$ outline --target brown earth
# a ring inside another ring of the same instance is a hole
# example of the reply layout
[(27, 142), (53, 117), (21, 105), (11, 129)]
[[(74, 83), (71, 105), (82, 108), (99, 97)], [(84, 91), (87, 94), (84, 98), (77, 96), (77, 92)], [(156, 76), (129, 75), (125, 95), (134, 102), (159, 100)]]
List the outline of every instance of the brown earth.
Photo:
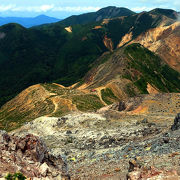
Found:
[(110, 37), (109, 39), (106, 34), (106, 36), (104, 38), (103, 42), (105, 46), (105, 48), (106, 46), (108, 50), (109, 49), (111, 51), (113, 51), (114, 47), (113, 48), (113, 43)]
[[(0, 110), (0, 125), (1, 129), (5, 129), (8, 130), (16, 128), (23, 124), (25, 122), (30, 121), (38, 117), (45, 116), (60, 116), (69, 112), (83, 110), (95, 110), (105, 105), (103, 103), (99, 98), (97, 93), (86, 92), (79, 90), (75, 89), (67, 88), (58, 84), (46, 84), (42, 85), (38, 84), (30, 87), (23, 91), (17, 96), (3, 106)], [(95, 103), (97, 103), (97, 108)]]
[(129, 44), (134, 43), (139, 43), (143, 45), (145, 47), (159, 55), (169, 66), (176, 70), (180, 72), (180, 45), (179, 47), (180, 41), (180, 22), (176, 22), (168, 26), (162, 26), (148, 30), (147, 32), (143, 33), (134, 40), (132, 38), (132, 32), (129, 33), (124, 36), (120, 42), (118, 46), (119, 48), (127, 43)]
[[(180, 94), (154, 94), (152, 95), (143, 95), (129, 99), (123, 102), (113, 104), (102, 109), (95, 113), (72, 113), (60, 118), (44, 117), (39, 118), (12, 132), (14, 134), (22, 136), (30, 133), (42, 137), (53, 154), (60, 154), (66, 159), (71, 179), (75, 180), (105, 180), (103, 179), (112, 180), (127, 180), (127, 174), (131, 180), (135, 177), (146, 180), (155, 178), (171, 180), (173, 178), (179, 179), (180, 173), (180, 168), (179, 164), (180, 152), (179, 142), (180, 136), (179, 130), (173, 131), (170, 130), (175, 116), (180, 110)], [(131, 167), (133, 161), (133, 167)]]

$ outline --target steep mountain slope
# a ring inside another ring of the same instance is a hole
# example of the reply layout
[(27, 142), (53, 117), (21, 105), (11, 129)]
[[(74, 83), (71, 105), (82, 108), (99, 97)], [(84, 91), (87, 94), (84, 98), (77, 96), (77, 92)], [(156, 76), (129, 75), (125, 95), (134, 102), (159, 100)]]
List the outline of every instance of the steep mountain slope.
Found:
[(143, 12), (138, 14), (126, 17), (116, 18), (109, 21), (104, 21), (104, 25), (107, 30), (108, 37), (112, 39), (114, 46), (114, 48), (119, 47), (119, 42), (120, 44), (123, 38), (126, 34), (130, 33), (131, 39), (135, 39), (136, 38), (141, 34), (149, 30), (150, 29), (157, 27), (165, 26), (171, 24), (175, 22), (175, 20), (163, 15), (156, 15), (152, 14), (149, 12)]
[(75, 82), (82, 77), (89, 69), (88, 65), (92, 63), (103, 52), (107, 50), (103, 43), (103, 41), (100, 33), (92, 30), (93, 25), (82, 27), (75, 27), (72, 34), (68, 33), (64, 28), (57, 24), (47, 28), (40, 29), (26, 29), (19, 25), (15, 24), (9, 24), (4, 26), (0, 27), (1, 36), (0, 43), (0, 75), (1, 77), (0, 82), (1, 106), (9, 97), (7, 96), (14, 96), (14, 94), (18, 93), (22, 90), (31, 85), (42, 82), (49, 82), (53, 80), (65, 85), (69, 85)]
[(60, 19), (55, 18), (44, 15), (39, 15), (39, 16), (32, 18), (14, 17), (0, 17), (0, 26), (11, 23), (17, 23), (27, 28), (34, 26), (40, 25), (44, 24), (53, 23), (60, 21)]
[[(11, 131), (16, 140), (15, 134), (22, 137), (30, 133), (41, 137), (46, 143), (51, 153), (57, 157), (61, 155), (68, 164), (68, 168), (64, 167), (73, 179), (126, 179), (135, 176), (153, 179), (179, 179), (180, 133), (180, 114), (176, 115), (180, 110), (180, 73), (176, 71), (178, 62), (174, 63), (179, 50), (179, 24), (174, 22), (177, 20), (173, 10), (156, 10), (128, 16), (110, 19), (106, 19), (102, 22), (96, 22), (84, 25), (63, 26), (59, 24), (47, 25), (28, 29), (16, 24), (10, 24), (0, 28), (0, 92), (1, 98), (10, 98), (6, 95), (14, 95), (23, 88), (38, 82), (53, 82), (64, 83), (62, 85), (55, 83), (43, 83), (31, 86), (3, 105), (0, 109), (0, 129)], [(3, 148), (4, 153), (0, 159), (0, 162), (8, 161), (8, 157), (15, 154), (14, 148), (18, 149), (17, 156), (12, 162), (18, 164), (25, 157), (21, 156), (27, 151), (28, 161), (32, 167), (34, 161), (29, 161), (29, 141), (31, 136), (26, 136), (29, 140), (27, 146), (20, 142), (15, 144), (4, 131), (0, 131), (0, 141), (11, 149)], [(51, 174), (53, 169), (49, 169), (49, 164), (43, 164), (45, 168), (44, 176)], [(82, 81), (65, 88), (63, 85), (69, 85), (80, 80)], [(167, 51), (168, 60), (163, 55), (163, 51)], [(7, 171), (6, 166), (1, 168), (3, 172)], [(40, 152), (36, 147), (33, 151)], [(22, 164), (17, 168), (21, 171)], [(51, 156), (51, 165), (54, 156)], [(55, 170), (52, 175), (57, 175)], [(163, 42), (168, 48), (163, 46)], [(176, 44), (171, 46), (172, 42)], [(0, 163), (3, 165), (8, 163)]]
[(174, 11), (175, 10), (167, 9), (157, 8), (152, 10), (149, 12), (155, 15), (163, 15), (176, 20), (178, 17), (178, 12)]
[(180, 92), (180, 74), (174, 70), (169, 67), (165, 62), (156, 55), (139, 44), (133, 44), (126, 47), (118, 49), (112, 53), (105, 54), (95, 62), (96, 66), (88, 72), (84, 79), (85, 85), (81, 85), (88, 89), (95, 88), (102, 86), (107, 86), (107, 84), (114, 89), (113, 93), (120, 98), (124, 98), (128, 96), (133, 96), (139, 93), (146, 93), (169, 92)]
[(163, 60), (171, 66), (171, 67), (180, 72), (180, 53), (179, 49), (180, 37), (180, 22), (176, 22), (168, 26), (164, 26), (155, 28), (153, 28), (143, 33), (133, 40), (132, 35), (132, 31), (125, 35), (122, 39), (122, 40), (118, 46), (119, 47), (120, 47), (128, 43), (128, 44), (135, 43), (139, 43), (141, 44), (150, 50), (154, 52), (160, 56)]
[(82, 82), (73, 86), (66, 88), (58, 84), (44, 84), (32, 86), (22, 92), (17, 96), (0, 108), (0, 124), (2, 129), (11, 130), (20, 126), (25, 122), (29, 121), (41, 116), (53, 116), (58, 117), (72, 111), (80, 111), (84, 112), (95, 111), (104, 106), (111, 104), (120, 100), (122, 101), (142, 93), (150, 93), (154, 94), (161, 92), (180, 92), (180, 74), (172, 69), (157, 56), (156, 55), (139, 44), (133, 44), (128, 46), (106, 54), (94, 62), (94, 67), (87, 74)]
[(134, 42), (138, 42), (157, 54), (171, 66), (171, 67), (180, 72), (180, 53), (179, 49), (180, 39), (180, 23), (178, 22), (175, 23), (169, 26), (162, 28), (157, 28), (153, 29), (138, 37)]
[[(34, 84), (49, 82), (56, 82), (68, 86), (79, 81), (87, 72), (92, 66), (91, 64), (106, 51), (113, 51), (122, 44), (123, 37), (129, 33), (131, 33), (128, 39), (133, 40), (150, 29), (158, 27), (163, 27), (174, 23), (175, 19), (171, 18), (164, 13), (153, 14), (150, 12), (143, 12), (143, 13), (103, 20), (84, 25), (74, 25), (69, 27), (62, 25), (59, 22), (54, 24), (41, 26), (28, 29), (16, 24), (10, 24), (0, 27), (0, 106), (16, 95), (24, 89)], [(176, 35), (174, 32), (174, 37), (178, 36), (178, 30)], [(108, 9), (104, 8), (103, 12)]]
[(104, 19), (108, 19), (116, 17), (124, 16), (128, 16), (136, 13), (126, 8), (120, 8), (112, 6), (109, 7), (103, 8), (96, 12), (89, 13), (80, 15), (74, 16), (69, 17), (64, 20), (63, 20), (59, 23), (66, 26), (69, 26), (77, 24), (85, 24), (95, 22), (102, 21)]

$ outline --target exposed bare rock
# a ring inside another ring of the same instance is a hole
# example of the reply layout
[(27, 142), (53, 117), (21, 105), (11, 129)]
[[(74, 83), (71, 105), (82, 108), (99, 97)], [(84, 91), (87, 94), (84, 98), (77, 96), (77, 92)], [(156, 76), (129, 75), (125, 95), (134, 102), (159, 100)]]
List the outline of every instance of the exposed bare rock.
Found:
[(70, 25), (69, 27), (65, 27), (65, 30), (70, 33), (72, 33), (72, 27)]
[(67, 179), (68, 177), (65, 171), (64, 170), (66, 166), (66, 165), (60, 156), (56, 157), (51, 155), (48, 151), (46, 146), (42, 140), (37, 137), (33, 135), (29, 134), (23, 137), (18, 137), (13, 135), (9, 135), (4, 131), (0, 131), (0, 177), (2, 177), (8, 173), (12, 173), (19, 172), (23, 173), (26, 177), (33, 178), (35, 177), (40, 178), (46, 177), (50, 178), (63, 177)]
[(175, 22), (175, 23), (168, 26), (153, 28), (155, 29), (151, 29), (145, 33), (142, 34), (136, 39), (131, 42), (132, 43), (136, 42), (142, 44), (143, 46), (156, 53), (167, 63), (173, 68), (178, 71), (180, 72), (180, 53), (179, 48), (180, 38), (179, 34), (180, 28), (180, 24), (179, 22)]
[(172, 125), (171, 130), (174, 130), (172, 131), (180, 129), (180, 113), (178, 113), (174, 120), (174, 124)]
[(113, 51), (113, 47), (114, 49), (113, 44), (113, 43), (111, 39), (107, 37), (107, 34), (104, 38), (103, 43), (104, 41), (104, 44), (107, 48), (108, 49), (111, 51)]
[[(118, 103), (114, 103), (114, 104), (103, 108), (97, 111), (100, 112), (107, 112), (111, 110), (115, 110), (117, 114), (118, 111), (122, 113), (126, 113), (126, 115), (141, 114), (145, 114), (149, 116), (153, 115), (165, 117), (166, 115), (171, 116), (175, 116), (176, 114), (180, 112), (180, 94), (178, 93), (161, 93), (157, 94), (141, 95), (135, 97), (129, 98), (123, 101), (121, 101)], [(176, 124), (179, 122), (176, 120), (177, 121)]]
[(147, 86), (147, 90), (149, 94), (158, 94), (158, 90), (152, 86), (152, 85), (148, 83)]
[(133, 31), (131, 31), (124, 36), (117, 47), (121, 47), (132, 43), (138, 43), (142, 44), (145, 47), (159, 55), (169, 66), (180, 72), (180, 53), (179, 48), (180, 38), (179, 34), (180, 28), (180, 24), (179, 22), (169, 23), (171, 25), (166, 25), (168, 24), (165, 19), (164, 19), (159, 27), (153, 28), (140, 35), (135, 39), (133, 39), (132, 32)]
[[(125, 179), (128, 172), (130, 159), (135, 159), (135, 161), (131, 161), (131, 172), (140, 177), (143, 173), (141, 167), (155, 167), (162, 177), (167, 176), (166, 172), (176, 171), (180, 176), (179, 160), (180, 156), (180, 147), (179, 143), (180, 137), (180, 128), (175, 131), (170, 131), (174, 118), (180, 109), (180, 94), (176, 93), (172, 94), (168, 94), (163, 94), (141, 95), (121, 101), (121, 103), (115, 103), (102, 109), (97, 112), (90, 112), (86, 113), (78, 112), (74, 112), (61, 117), (50, 117), (44, 116), (27, 123), (17, 130), (10, 133), (21, 137), (22, 141), (17, 144), (12, 141), (12, 137), (2, 131), (3, 136), (0, 138), (0, 142), (5, 142), (10, 148), (11, 153), (17, 150), (16, 156), (22, 158), (30, 158), (30, 162), (34, 163), (32, 168), (36, 168), (36, 163), (38, 163), (38, 169), (32, 170), (38, 172), (40, 177), (48, 176), (51, 171), (52, 176), (58, 176), (58, 172), (50, 162), (55, 162), (61, 165), (62, 159), (58, 163), (55, 157), (61, 156), (68, 165), (68, 172), (72, 179), (88, 180), (107, 179)], [(47, 160), (46, 151), (46, 147), (40, 143), (40, 148), (33, 148), (30, 154), (25, 149), (29, 140), (33, 144), (34, 140), (27, 134), (32, 134), (35, 136), (40, 136), (50, 150), (48, 157), (49, 161)], [(22, 139), (25, 137), (30, 138), (27, 142)], [(64, 166), (61, 172), (66, 172), (66, 167)], [(21, 163), (17, 168), (22, 168)]]
[[(163, 168), (163, 172), (159, 175), (165, 176), (167, 172), (172, 169), (180, 175), (179, 167), (180, 149), (179, 143), (180, 137), (179, 130), (175, 131), (169, 131), (170, 127), (173, 123), (174, 114), (169, 114), (162, 116), (148, 113), (148, 116), (144, 114), (140, 114), (136, 115), (132, 114), (128, 114), (114, 110), (112, 110), (103, 114), (97, 113), (73, 113), (59, 118), (51, 117), (44, 117), (38, 118), (12, 133), (23, 136), (29, 133), (39, 136), (44, 140), (51, 151), (50, 152), (56, 156), (61, 155), (66, 161), (68, 165), (68, 171), (72, 179), (92, 180), (117, 179), (125, 180), (128, 170), (134, 173), (137, 169), (137, 174), (142, 175), (141, 168), (148, 166), (149, 167), (154, 166), (159, 173)], [(49, 171), (47, 165), (49, 166), (48, 162), (42, 162), (41, 167), (41, 173), (45, 174)], [(129, 170), (129, 160), (131, 160), (131, 167)], [(111, 105), (111, 107), (118, 108), (117, 105)]]
[(132, 172), (128, 173), (128, 180), (179, 180), (180, 178), (175, 170), (167, 171), (163, 170), (159, 170), (155, 168), (151, 167), (149, 168), (143, 167), (145, 168), (134, 168), (136, 169)]
[(121, 47), (132, 40), (133, 36), (132, 32), (131, 32), (127, 34), (121, 39), (121, 40), (117, 47), (117, 48)]

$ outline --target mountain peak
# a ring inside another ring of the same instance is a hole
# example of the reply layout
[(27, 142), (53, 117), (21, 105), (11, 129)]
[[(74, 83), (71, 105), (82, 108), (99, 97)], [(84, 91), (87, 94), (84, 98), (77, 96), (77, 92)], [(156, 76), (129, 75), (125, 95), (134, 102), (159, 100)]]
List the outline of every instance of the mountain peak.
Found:
[(119, 7), (113, 6), (109, 6), (104, 8), (103, 8), (99, 10), (96, 12), (89, 13), (73, 16), (70, 17), (65, 19), (66, 20), (61, 21), (61, 24), (68, 26), (70, 26), (76, 24), (87, 24), (93, 22), (102, 21), (104, 19), (109, 19), (117, 17), (125, 16), (129, 16), (134, 14), (136, 13), (126, 8)]
[(177, 19), (178, 13), (175, 11), (171, 9), (164, 9), (160, 8), (156, 8), (152, 10), (151, 9), (150, 13), (158, 15), (159, 14), (164, 15), (168, 17), (173, 19)]
[(36, 17), (36, 18), (41, 17), (45, 18), (43, 17), (49, 17), (49, 16), (42, 14), (37, 16)]
[(98, 11), (97, 14), (100, 15), (104, 16), (106, 18), (112, 18), (120, 16), (128, 16), (136, 13), (134, 13), (134, 12), (126, 8), (113, 6), (109, 6), (104, 8), (103, 8)]
[(102, 8), (99, 10), (98, 11), (111, 10), (120, 10), (124, 9), (129, 10), (129, 9), (122, 7), (111, 6), (107, 6), (107, 7)]

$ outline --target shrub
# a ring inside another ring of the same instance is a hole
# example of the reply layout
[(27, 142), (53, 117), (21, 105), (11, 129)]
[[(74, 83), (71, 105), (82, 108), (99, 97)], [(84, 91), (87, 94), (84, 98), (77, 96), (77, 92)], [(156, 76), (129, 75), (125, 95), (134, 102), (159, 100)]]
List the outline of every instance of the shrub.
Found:
[(8, 175), (4, 178), (7, 180), (24, 180), (27, 178), (21, 173), (16, 173), (12, 174), (8, 173)]

